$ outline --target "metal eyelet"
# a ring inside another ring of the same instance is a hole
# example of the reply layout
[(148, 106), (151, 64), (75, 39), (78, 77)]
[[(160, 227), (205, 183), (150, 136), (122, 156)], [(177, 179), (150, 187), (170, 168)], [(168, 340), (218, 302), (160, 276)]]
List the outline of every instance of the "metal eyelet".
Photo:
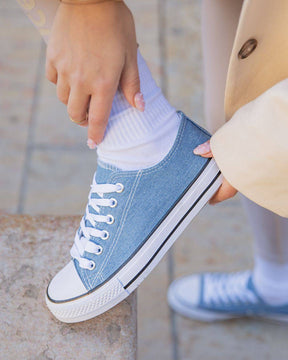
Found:
[(89, 270), (92, 270), (90, 271), (94, 270), (96, 265), (95, 264), (93, 261), (90, 261), (89, 264)]
[(115, 184), (119, 187), (119, 190), (115, 191), (118, 193), (122, 193), (124, 189), (124, 185), (120, 183)]
[(109, 237), (109, 232), (105, 230), (102, 231), (103, 235), (101, 237), (102, 240), (107, 240)]
[(110, 207), (112, 208), (115, 208), (117, 205), (117, 200), (113, 198), (110, 199), (111, 201)]
[(109, 220), (105, 222), (108, 224), (113, 224), (114, 222), (114, 217), (113, 216), (109, 214), (109, 215), (106, 216), (110, 219)]
[(98, 255), (102, 254), (103, 250), (104, 249), (100, 246), (99, 245), (98, 250), (95, 254)]

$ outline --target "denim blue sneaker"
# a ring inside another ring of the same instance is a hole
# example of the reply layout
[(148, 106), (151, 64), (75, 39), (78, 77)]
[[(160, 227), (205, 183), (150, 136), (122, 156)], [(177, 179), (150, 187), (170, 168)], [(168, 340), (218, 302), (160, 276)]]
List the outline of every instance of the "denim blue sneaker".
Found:
[(155, 166), (137, 171), (123, 171), (99, 161), (89, 196), (85, 214), (80, 223), (71, 252), (72, 259), (52, 280), (47, 288), (46, 303), (55, 317), (64, 322), (77, 322), (89, 319), (107, 311), (129, 295), (139, 285), (158, 263), (188, 224), (213, 195), (222, 183), (221, 175), (214, 160), (193, 155), (193, 149), (210, 138), (210, 134), (187, 118), (183, 113), (179, 113), (181, 123), (175, 142), (167, 156)]
[(266, 303), (258, 293), (254, 285), (252, 275), (250, 271), (245, 272), (229, 273), (205, 273), (187, 276), (174, 281), (170, 286), (168, 292), (168, 301), (171, 308), (182, 315), (186, 316), (193, 319), (209, 322), (242, 317), (251, 317), (284, 322), (288, 322), (288, 304), (277, 306), (273, 306)]

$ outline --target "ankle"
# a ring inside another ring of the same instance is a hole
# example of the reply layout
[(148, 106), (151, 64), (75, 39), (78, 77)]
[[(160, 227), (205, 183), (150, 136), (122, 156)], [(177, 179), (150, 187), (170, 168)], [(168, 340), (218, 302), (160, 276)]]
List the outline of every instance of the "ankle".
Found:
[(107, 133), (103, 141), (97, 148), (98, 159), (105, 163), (116, 166), (122, 170), (138, 170), (148, 168), (157, 164), (166, 156), (174, 144), (180, 124), (180, 119), (176, 111), (167, 101), (161, 93), (153, 106), (153, 111), (149, 111), (149, 104), (147, 107), (148, 112), (140, 113), (134, 109), (130, 109), (128, 114), (126, 112), (111, 120), (109, 126)]
[(255, 259), (255, 267), (253, 273), (253, 281), (256, 288), (259, 294), (265, 301), (271, 305), (280, 305), (288, 302), (288, 263), (279, 263), (268, 261), (258, 256)]

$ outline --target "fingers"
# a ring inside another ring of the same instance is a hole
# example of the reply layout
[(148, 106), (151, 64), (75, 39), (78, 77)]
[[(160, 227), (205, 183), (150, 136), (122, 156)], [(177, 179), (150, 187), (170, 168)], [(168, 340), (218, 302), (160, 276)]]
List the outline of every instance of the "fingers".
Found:
[(90, 99), (90, 96), (84, 93), (84, 91), (79, 87), (75, 86), (71, 88), (71, 89), (68, 102), (67, 109), (69, 116), (73, 121), (82, 126), (87, 126), (88, 124), (87, 111)]
[(51, 58), (47, 53), (46, 58), (46, 68), (45, 66), (46, 77), (49, 81), (57, 85), (57, 96), (61, 102), (67, 105), (69, 97), (70, 91), (70, 87), (66, 78), (60, 71), (58, 74), (57, 70), (53, 64), (53, 58)]
[(140, 89), (140, 81), (137, 62), (137, 49), (132, 59), (126, 61), (121, 77), (120, 81), (120, 85), (123, 92), (127, 100), (132, 107), (136, 107), (139, 111), (143, 112), (145, 109), (145, 104), (143, 96)]
[(88, 123), (87, 112), (90, 96), (85, 94), (79, 87), (75, 86), (71, 88), (65, 77), (61, 76), (61, 74), (58, 78), (56, 70), (54, 71), (53, 67), (50, 65), (46, 71), (46, 76), (49, 81), (56, 83), (57, 87), (57, 96), (60, 101), (66, 105), (69, 116), (71, 120), (79, 125), (83, 126), (87, 126)]
[(210, 140), (208, 140), (208, 141), (200, 145), (194, 149), (194, 153), (195, 155), (199, 155), (205, 158), (209, 158), (213, 157), (212, 151), (210, 145)]
[(108, 121), (109, 116), (111, 111), (113, 99), (116, 92), (116, 89), (112, 87), (108, 91), (104, 91), (98, 92), (91, 96), (88, 119), (88, 139), (87, 144), (90, 149), (95, 149), (98, 144), (102, 141)]
[[(218, 190), (215, 194), (210, 200), (209, 203), (212, 205), (223, 201), (233, 197), (236, 195), (237, 191), (224, 177), (222, 184)], [(205, 158), (209, 158), (213, 157), (213, 154), (210, 145), (210, 140), (208, 140), (208, 141), (200, 145), (194, 149), (194, 153), (195, 155), (199, 155)]]
[(52, 66), (50, 62), (46, 60), (45, 74), (47, 79), (51, 82), (55, 84), (57, 83), (57, 72), (54, 66)]
[(70, 86), (68, 82), (65, 77), (64, 77), (59, 74), (58, 73), (57, 86), (57, 96), (60, 101), (66, 105), (68, 104), (69, 97), (70, 93)]
[(71, 88), (65, 75), (58, 75), (56, 70), (51, 63), (47, 61), (46, 66), (46, 75), (47, 79), (57, 85), (57, 96), (61, 102), (67, 105), (67, 110), (70, 118), (76, 123), (82, 126), (86, 126), (88, 123), (87, 114), (87, 110), (90, 98), (90, 96), (84, 93), (83, 89), (75, 84)]
[(48, 57), (48, 52), (47, 50), (46, 61), (45, 71), (46, 73), (46, 78), (57, 86), (57, 96), (60, 101), (66, 105), (67, 105), (69, 98), (70, 92), (70, 88), (69, 83), (67, 79), (67, 77), (64, 72), (57, 70), (55, 66), (53, 64), (53, 57), (49, 56)]
[(223, 201), (233, 197), (236, 195), (237, 191), (228, 181), (224, 178), (223, 182), (221, 186), (216, 193), (210, 200), (209, 203), (212, 205)]

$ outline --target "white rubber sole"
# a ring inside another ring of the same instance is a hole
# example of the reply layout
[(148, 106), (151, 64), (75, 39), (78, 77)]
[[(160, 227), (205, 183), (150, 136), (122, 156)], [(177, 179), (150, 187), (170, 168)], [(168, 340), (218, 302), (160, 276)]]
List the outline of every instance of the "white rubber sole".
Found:
[(88, 320), (101, 314), (112, 308), (132, 293), (148, 275), (160, 261), (187, 226), (215, 193), (222, 183), (222, 176), (214, 160), (212, 158), (203, 172), (185, 194), (156, 230), (128, 263), (108, 281), (98, 288), (83, 296), (76, 299), (64, 302), (52, 302), (46, 294), (46, 304), (55, 317), (62, 322), (71, 323)]

